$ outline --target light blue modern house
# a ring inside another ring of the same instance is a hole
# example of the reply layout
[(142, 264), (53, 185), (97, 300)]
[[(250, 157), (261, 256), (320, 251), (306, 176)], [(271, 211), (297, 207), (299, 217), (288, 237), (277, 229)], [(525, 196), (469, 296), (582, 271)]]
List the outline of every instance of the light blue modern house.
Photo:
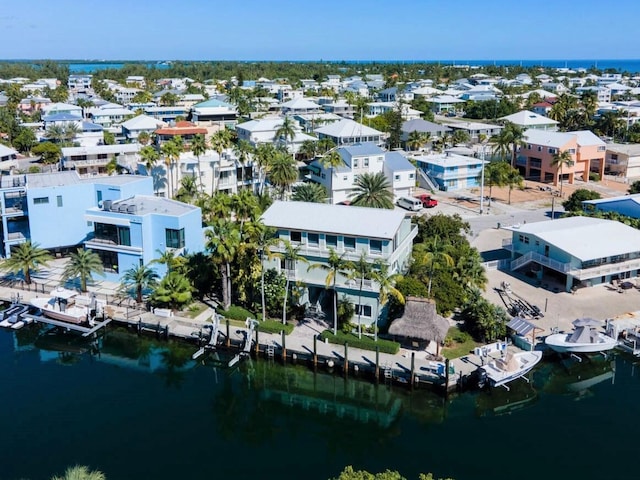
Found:
[(418, 169), (428, 176), (431, 181), (436, 183), (439, 189), (443, 191), (449, 191), (480, 186), (480, 181), (483, 161), (477, 158), (454, 154), (449, 152), (444, 153), (418, 156), (414, 157), (417, 163)]
[[(282, 272), (292, 281), (304, 285), (304, 291), (298, 303), (321, 310), (332, 319), (332, 298), (326, 287), (327, 270), (323, 268), (308, 268), (313, 264), (328, 266), (328, 260), (332, 249), (345, 260), (355, 262), (362, 258), (370, 265), (381, 262), (389, 266), (388, 274), (403, 273), (408, 269), (412, 250), (413, 240), (417, 234), (417, 227), (413, 226), (409, 217), (399, 210), (387, 210), (348, 206), (300, 202), (287, 202), (277, 201), (261, 216), (265, 225), (276, 229), (279, 244), (270, 251), (282, 254), (285, 250), (283, 241), (289, 241), (308, 262), (292, 261), (276, 258), (264, 260), (264, 266)], [(353, 321), (357, 320), (359, 312), (362, 324), (369, 325), (384, 321), (385, 313), (378, 304), (379, 286), (374, 280), (364, 279), (361, 291), (359, 279), (350, 279), (343, 274), (336, 277), (336, 288), (340, 299), (345, 298), (355, 305), (356, 314)]]
[(0, 197), (2, 221), (2, 256), (10, 256), (10, 248), (28, 240), (56, 253), (65, 251), (81, 244), (92, 229), (83, 218), (86, 209), (97, 205), (104, 200), (115, 200), (136, 194), (153, 194), (153, 182), (150, 177), (134, 176), (130, 175), (97, 177), (83, 180), (76, 171), (64, 171), (38, 174), (3, 176), (0, 191)]
[[(180, 202), (150, 195), (137, 195), (115, 201), (106, 200), (99, 206), (87, 209), (83, 217), (87, 225), (91, 224), (93, 228), (84, 245), (99, 255), (102, 260), (107, 280), (116, 281), (130, 268), (148, 264), (163, 253), (171, 251), (178, 255), (188, 252), (199, 252), (204, 250), (204, 236), (202, 226), (202, 216), (200, 208)], [(154, 268), (159, 275), (166, 274), (166, 265), (156, 264)]]
[[(74, 250), (85, 245), (101, 255), (110, 280), (118, 280), (123, 269), (120, 265), (131, 267), (134, 258), (137, 266), (141, 259), (145, 264), (169, 247), (181, 251), (197, 252), (203, 250), (203, 238), (200, 209), (169, 200), (158, 199), (153, 196), (153, 178), (146, 176), (125, 175), (83, 178), (74, 170), (41, 174), (3, 176), (1, 180), (0, 197), (0, 212), (2, 219), (2, 256), (10, 257), (12, 247), (30, 240), (57, 255)], [(128, 247), (135, 249), (114, 261), (112, 256), (100, 252), (115, 250), (107, 243), (98, 241), (102, 238), (110, 240), (115, 228), (117, 242), (124, 244), (121, 252), (126, 253)], [(120, 212), (123, 198), (128, 208)], [(139, 212), (133, 216), (129, 210)], [(167, 234), (166, 229), (176, 231)], [(129, 234), (122, 228), (127, 226)], [(163, 273), (160, 266), (157, 273)], [(104, 228), (95, 224), (105, 224)]]

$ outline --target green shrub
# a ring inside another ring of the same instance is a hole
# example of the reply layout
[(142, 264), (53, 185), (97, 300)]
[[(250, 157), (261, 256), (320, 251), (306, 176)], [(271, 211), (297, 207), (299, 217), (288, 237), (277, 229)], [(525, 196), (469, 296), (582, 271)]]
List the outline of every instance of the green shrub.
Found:
[(247, 310), (242, 307), (234, 305), (231, 305), (228, 310), (219, 310), (218, 313), (229, 319), (245, 321), (248, 318), (257, 318), (255, 314)]
[(349, 346), (367, 350), (375, 351), (376, 347), (379, 347), (380, 352), (392, 354), (397, 354), (400, 348), (400, 344), (391, 340), (380, 339), (376, 342), (372, 338), (364, 336), (359, 339), (357, 336), (350, 333), (347, 334), (339, 331), (337, 335), (335, 335), (329, 330), (325, 330), (320, 335), (321, 341), (327, 339), (330, 343), (342, 345), (348, 342)]
[(259, 332), (280, 334), (284, 330), (286, 335), (289, 335), (293, 330), (294, 326), (290, 323), (282, 324), (282, 322), (278, 320), (265, 320), (267, 321), (260, 322), (258, 326), (258, 330)]
[(600, 180), (600, 176), (598, 173), (590, 172), (589, 175), (589, 181), (599, 182)]

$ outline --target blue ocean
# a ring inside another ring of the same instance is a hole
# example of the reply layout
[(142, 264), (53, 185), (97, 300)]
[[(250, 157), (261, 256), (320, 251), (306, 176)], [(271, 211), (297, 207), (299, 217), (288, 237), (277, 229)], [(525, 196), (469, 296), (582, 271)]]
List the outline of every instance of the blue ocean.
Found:
[[(391, 64), (399, 63), (403, 64), (434, 63), (452, 66), (487, 66), (491, 65), (508, 66), (560, 68), (567, 68), (574, 69), (583, 68), (587, 69), (594, 68), (601, 70), (614, 69), (620, 72), (640, 73), (640, 59), (606, 59), (542, 60), (463, 60), (339, 60), (319, 61), (323, 63), (370, 64)], [(69, 63), (70, 73), (90, 73), (101, 70), (122, 68), (127, 62), (103, 62)], [(146, 66), (162, 69), (168, 69), (170, 65), (163, 63), (147, 62)], [(317, 62), (317, 60), (297, 61), (296, 63)], [(252, 63), (255, 61), (239, 61), (239, 63)], [(290, 60), (282, 60), (290, 63)]]

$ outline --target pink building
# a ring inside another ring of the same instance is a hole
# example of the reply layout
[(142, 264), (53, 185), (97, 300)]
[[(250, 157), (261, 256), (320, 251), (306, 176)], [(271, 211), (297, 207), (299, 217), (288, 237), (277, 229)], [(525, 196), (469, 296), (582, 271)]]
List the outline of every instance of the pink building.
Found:
[(604, 162), (606, 150), (606, 144), (590, 131), (562, 132), (556, 132), (530, 129), (525, 131), (525, 144), (520, 150), (517, 161), (517, 165), (521, 173), (529, 179), (552, 183), (557, 186), (560, 181), (560, 168), (552, 165), (555, 154), (567, 151), (571, 154), (573, 162), (572, 166), (562, 166), (562, 175), (565, 182), (572, 184), (577, 179), (588, 182), (590, 172), (598, 173), (601, 179), (604, 172)]

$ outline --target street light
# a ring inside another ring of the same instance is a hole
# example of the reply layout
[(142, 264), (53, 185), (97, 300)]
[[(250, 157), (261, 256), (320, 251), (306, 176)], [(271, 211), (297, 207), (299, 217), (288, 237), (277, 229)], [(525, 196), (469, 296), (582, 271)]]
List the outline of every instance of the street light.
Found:
[(483, 214), (484, 198), (484, 179), (485, 157), (485, 146), (486, 145), (482, 144), (480, 152), (481, 168), (481, 189), (480, 208), (480, 212), (478, 212), (482, 215)]

